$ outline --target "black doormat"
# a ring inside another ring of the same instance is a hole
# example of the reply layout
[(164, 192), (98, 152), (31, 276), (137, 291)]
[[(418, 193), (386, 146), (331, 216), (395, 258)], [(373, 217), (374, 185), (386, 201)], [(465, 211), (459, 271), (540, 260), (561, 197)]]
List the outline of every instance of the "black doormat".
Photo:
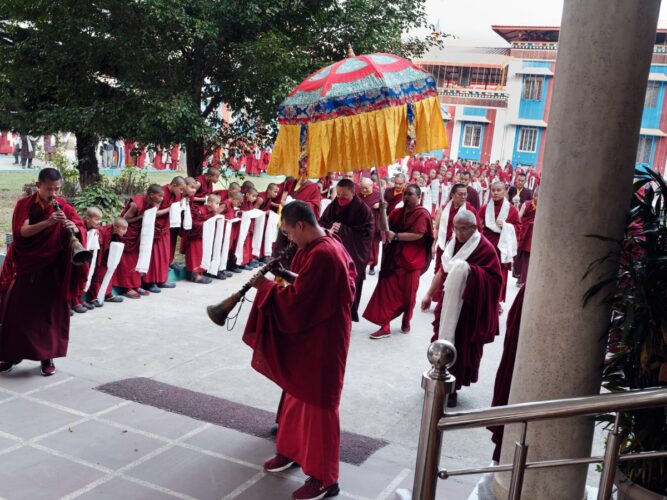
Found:
[[(274, 439), (270, 431), (276, 416), (270, 412), (209, 395), (174, 386), (146, 378), (130, 378), (102, 385), (95, 389), (117, 397), (148, 405), (210, 423), (229, 428), (251, 435), (272, 440)], [(387, 441), (344, 431), (341, 434), (341, 445), (340, 456), (342, 461), (354, 465), (361, 465), (374, 453), (388, 444)]]

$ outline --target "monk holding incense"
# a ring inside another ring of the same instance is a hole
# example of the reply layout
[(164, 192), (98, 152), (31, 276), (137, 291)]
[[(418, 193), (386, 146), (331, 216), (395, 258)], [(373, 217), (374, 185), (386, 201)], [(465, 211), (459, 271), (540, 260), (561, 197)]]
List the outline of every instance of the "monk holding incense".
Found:
[(86, 266), (73, 266), (70, 242), (72, 233), (85, 247), (86, 233), (84, 223), (70, 204), (59, 196), (62, 179), (59, 171), (53, 168), (44, 168), (39, 172), (36, 192), (19, 200), (15, 206), (12, 222), (13, 240), (9, 247), (0, 278), (0, 373), (6, 373), (24, 359), (40, 361), (42, 376), (54, 375), (56, 369), (52, 359), (66, 356), (69, 338), (70, 312), (68, 304), (81, 289), (87, 278)]
[(257, 289), (243, 339), (253, 350), (252, 367), (283, 388), (285, 395), (280, 412), (276, 445), (277, 455), (263, 464), (267, 472), (280, 472), (298, 464), (309, 477), (304, 484), (292, 494), (292, 498), (304, 500), (336, 496), (340, 490), (338, 483), (340, 443), (339, 407), (351, 330), (351, 308), (354, 296), (355, 267), (346, 250), (338, 240), (319, 226), (312, 210), (305, 202), (295, 201), (285, 206), (282, 212), (282, 230), (298, 248), (291, 265), (293, 284), (284, 287), (258, 273), (249, 283)]
[(419, 205), (421, 192), (418, 186), (411, 184), (406, 189), (403, 196), (404, 206), (391, 212), (388, 218), (389, 228), (386, 232), (387, 241), (384, 246), (381, 268), (377, 285), (363, 315), (368, 320), (380, 326), (379, 330), (370, 335), (370, 339), (382, 339), (390, 336), (390, 321), (403, 314), (401, 331), (406, 334), (410, 332), (410, 321), (412, 317), (420, 277), (430, 264), (433, 239), (432, 220), (428, 210)]
[[(453, 342), (457, 350), (457, 360), (450, 370), (456, 377), (456, 391), (477, 381), (480, 364), (484, 345), (493, 341), (498, 332), (498, 309), (502, 279), (499, 259), (493, 246), (478, 230), (476, 215), (472, 211), (460, 210), (453, 219), (454, 236), (447, 243), (441, 257), (441, 265), (434, 277), (430, 287), (421, 304), (422, 310), (428, 310), (434, 296), (438, 291), (442, 298), (435, 309), (434, 332), (433, 340), (439, 338)], [(457, 397), (456, 392), (448, 399), (448, 406), (457, 406)]]

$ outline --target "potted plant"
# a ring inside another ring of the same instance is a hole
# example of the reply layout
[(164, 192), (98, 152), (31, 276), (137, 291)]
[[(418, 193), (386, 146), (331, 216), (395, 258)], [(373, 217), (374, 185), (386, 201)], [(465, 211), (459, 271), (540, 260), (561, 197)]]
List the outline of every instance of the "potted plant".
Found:
[[(636, 174), (633, 196), (623, 240), (616, 242), (620, 248), (620, 258), (616, 261), (619, 270), (610, 276), (601, 276), (600, 281), (589, 290), (584, 298), (585, 302), (606, 287), (613, 283), (613, 290), (605, 299), (611, 303), (612, 311), (609, 330), (607, 354), (603, 371), (603, 387), (612, 392), (617, 392), (667, 385), (667, 184), (661, 175), (645, 167)], [(667, 408), (629, 411), (621, 415), (622, 453), (632, 453), (667, 450)], [(617, 478), (620, 499), (664, 499), (667, 492), (667, 458), (654, 458), (620, 463)], [(609, 254), (590, 265), (589, 272), (594, 271), (600, 264), (613, 258)], [(613, 416), (602, 416), (601, 420), (613, 423)]]

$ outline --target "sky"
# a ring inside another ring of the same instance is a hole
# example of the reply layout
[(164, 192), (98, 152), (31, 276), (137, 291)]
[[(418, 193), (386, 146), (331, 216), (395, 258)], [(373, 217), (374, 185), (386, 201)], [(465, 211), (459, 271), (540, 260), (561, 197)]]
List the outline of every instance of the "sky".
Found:
[[(490, 25), (527, 25), (560, 26), (563, 4), (563, 0), (426, 0), (426, 10), (429, 22), (436, 26), (439, 21), (441, 32), (454, 34), (457, 38), (453, 40), (449, 37), (444, 45), (457, 46), (498, 47), (507, 46), (504, 40), (491, 30)], [(667, 27), (667, 1), (663, 1), (660, 10), (660, 27)], [(626, 0), (636, 1), (639, 5), (642, 0)]]

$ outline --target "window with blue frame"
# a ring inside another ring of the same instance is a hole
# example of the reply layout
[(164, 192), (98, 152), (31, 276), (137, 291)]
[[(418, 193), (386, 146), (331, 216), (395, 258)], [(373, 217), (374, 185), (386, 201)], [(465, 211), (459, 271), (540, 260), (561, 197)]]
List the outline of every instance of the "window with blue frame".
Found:
[(636, 163), (645, 164), (651, 164), (651, 157), (653, 146), (653, 137), (640, 136), (637, 153)]
[(520, 130), (520, 134), (518, 142), (518, 151), (523, 152), (535, 153), (537, 150), (538, 136), (539, 132), (537, 128), (529, 127), (522, 127)]
[(523, 99), (528, 100), (541, 101), (543, 93), (545, 80), (543, 76), (525, 75), (524, 78)]
[(471, 124), (466, 124), (464, 129), (463, 146), (471, 148), (478, 148), (480, 147), (482, 127), (481, 125)]
[(658, 97), (660, 89), (660, 84), (657, 82), (648, 82), (646, 91), (644, 107), (647, 108), (656, 108), (658, 101)]

